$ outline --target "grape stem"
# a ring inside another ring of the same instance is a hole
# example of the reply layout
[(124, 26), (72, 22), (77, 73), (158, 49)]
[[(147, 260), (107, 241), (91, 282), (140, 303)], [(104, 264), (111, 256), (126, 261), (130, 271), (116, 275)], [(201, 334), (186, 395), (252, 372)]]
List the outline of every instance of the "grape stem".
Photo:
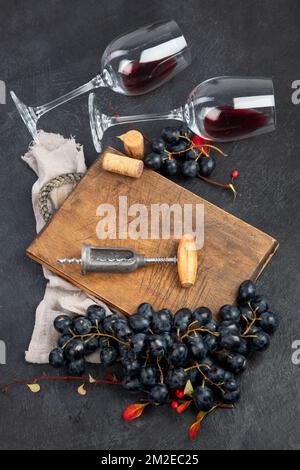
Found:
[[(190, 145), (189, 147), (184, 150), (180, 151), (172, 152), (168, 151), (166, 147), (164, 150), (167, 154), (168, 156), (163, 160), (168, 160), (172, 159), (174, 155), (179, 155), (188, 151), (198, 149), (200, 150), (200, 153), (196, 159), (196, 161), (203, 155), (208, 158), (210, 158), (210, 152), (209, 154), (210, 149), (217, 151), (220, 155), (224, 156), (228, 156), (218, 148), (210, 144), (204, 144), (198, 145), (194, 144), (192, 140), (187, 137), (183, 135), (180, 135), (179, 138), (186, 140)], [(205, 149), (207, 148), (208, 150)]]
[(200, 367), (208, 367), (206, 368), (210, 369), (210, 366), (207, 364), (203, 364), (195, 363), (197, 364), (186, 369), (185, 370), (184, 368), (185, 372), (189, 372), (189, 371), (194, 369), (196, 368), (198, 369)]
[(145, 367), (149, 359), (149, 351), (147, 351), (146, 354), (144, 365)]
[(105, 333), (101, 333), (97, 326), (93, 328), (97, 328), (97, 329), (96, 333), (92, 333), (81, 335), (76, 335), (72, 330), (68, 330), (71, 332), (72, 336), (63, 346), (62, 349), (63, 349), (73, 340), (79, 338), (83, 339), (84, 338), (89, 338), (89, 339), (101, 337), (105, 337), (116, 340), (116, 341), (120, 343), (128, 346), (131, 343), (124, 341), (123, 341), (114, 336)]
[[(21, 384), (36, 384), (43, 381), (58, 381), (56, 382), (65, 381), (79, 381), (82, 383), (90, 383), (90, 377), (65, 376), (52, 376), (45, 375), (29, 379), (16, 379), (11, 382), (3, 387), (2, 391), (7, 392), (10, 387), (14, 385)], [(120, 382), (113, 380), (107, 380), (95, 379), (94, 384), (103, 384), (120, 385)]]
[(259, 307), (258, 307), (254, 310), (252, 307), (250, 302), (248, 302), (248, 304), (253, 314), (253, 319), (248, 325), (245, 331), (242, 335), (242, 338), (250, 337), (248, 336), (247, 336), (251, 329), (253, 327), (257, 320), (257, 312)]
[(220, 386), (224, 384), (225, 383), (221, 383), (219, 384), (215, 383), (208, 378), (201, 369), (198, 363), (196, 367), (203, 377), (204, 381), (206, 381), (210, 383), (212, 385), (216, 387), (220, 390), (222, 394), (225, 394), (225, 392), (223, 388)]
[(190, 333), (199, 331), (207, 333), (213, 335), (211, 336), (219, 337), (220, 335), (219, 333), (213, 332), (204, 328), (196, 328), (192, 329), (188, 329), (186, 333), (180, 338), (183, 339), (189, 336), (190, 334)]
[(160, 362), (158, 357), (157, 360), (157, 364), (160, 374), (160, 381), (162, 385), (164, 382), (164, 377), (162, 369), (160, 365)]
[(235, 200), (238, 194), (232, 182), (227, 184), (220, 183), (216, 181), (198, 174), (198, 178), (208, 183), (220, 188), (233, 191), (234, 198)]
[(225, 393), (221, 386), (223, 383), (218, 384), (211, 381), (204, 373), (201, 368), (202, 367), (206, 367), (209, 369), (211, 368), (208, 366), (209, 365), (196, 363), (195, 365), (187, 369), (185, 369), (185, 372), (189, 372), (190, 370), (197, 369), (201, 374), (203, 378), (202, 388), (203, 386), (204, 388), (206, 380), (207, 381), (212, 385), (217, 387), (223, 394)]

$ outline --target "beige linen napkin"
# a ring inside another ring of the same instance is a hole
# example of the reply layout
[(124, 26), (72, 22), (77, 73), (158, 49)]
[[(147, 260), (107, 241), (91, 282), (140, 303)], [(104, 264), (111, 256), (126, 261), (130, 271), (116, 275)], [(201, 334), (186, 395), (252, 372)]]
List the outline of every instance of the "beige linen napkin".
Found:
[[(111, 313), (107, 306), (101, 302), (90, 297), (72, 285), (52, 273), (48, 269), (43, 269), (44, 275), (48, 281), (45, 292), (44, 298), (37, 308), (34, 329), (30, 344), (25, 356), (27, 362), (41, 364), (48, 363), (49, 352), (56, 346), (58, 336), (53, 327), (53, 322), (56, 316), (63, 314), (73, 315), (78, 314), (83, 314), (90, 305), (96, 303), (104, 307), (109, 315)], [(67, 139), (59, 135), (40, 131), (39, 136), (39, 141), (31, 146), (28, 152), (22, 158), (32, 169), (39, 176), (32, 189), (32, 198), (33, 208), (36, 220), (36, 229), (38, 234), (45, 224), (39, 212), (38, 203), (39, 192), (43, 185), (59, 175), (73, 172), (84, 173), (86, 169), (85, 160), (82, 146), (77, 144), (73, 138)], [(66, 185), (51, 192), (51, 201), (53, 208), (57, 209), (72, 190), (72, 185)], [(99, 355), (96, 353), (89, 358), (90, 362), (98, 362)]]

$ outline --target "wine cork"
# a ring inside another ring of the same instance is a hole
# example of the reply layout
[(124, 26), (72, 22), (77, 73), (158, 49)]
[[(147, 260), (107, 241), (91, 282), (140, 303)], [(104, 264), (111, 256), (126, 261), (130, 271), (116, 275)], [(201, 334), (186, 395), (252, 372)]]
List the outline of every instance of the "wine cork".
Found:
[(129, 156), (138, 159), (143, 159), (144, 157), (144, 138), (142, 134), (138, 131), (134, 130), (132, 130), (123, 135), (119, 136), (118, 138), (123, 142), (125, 150), (128, 155)]
[(179, 243), (178, 252), (178, 273), (180, 282), (182, 287), (188, 288), (194, 285), (196, 281), (198, 266), (198, 259), (196, 246), (194, 236), (189, 234), (185, 234)]
[(133, 159), (125, 156), (126, 155), (118, 155), (110, 152), (106, 152), (103, 157), (102, 162), (102, 167), (107, 171), (135, 178), (140, 178), (143, 172), (144, 167), (144, 163), (142, 161)]

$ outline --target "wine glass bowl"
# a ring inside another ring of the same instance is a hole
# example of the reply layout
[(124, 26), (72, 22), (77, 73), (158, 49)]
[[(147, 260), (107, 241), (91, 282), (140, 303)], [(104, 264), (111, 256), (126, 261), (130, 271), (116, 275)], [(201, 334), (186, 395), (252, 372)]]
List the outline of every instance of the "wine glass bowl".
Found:
[(101, 107), (95, 95), (91, 94), (89, 98), (89, 104), (90, 122), (94, 144), (97, 152), (101, 152), (101, 142), (104, 133), (108, 128), (116, 125), (158, 120), (176, 120), (184, 122), (193, 132), (206, 140), (216, 142), (227, 142), (240, 140), (275, 130), (276, 124), (274, 89), (272, 80), (268, 78), (244, 77), (229, 77), (224, 76), (210, 79), (200, 84), (191, 92), (186, 103), (182, 106), (166, 113), (148, 114), (133, 116), (108, 116), (101, 111)]
[(142, 27), (133, 32), (124, 35), (116, 39), (108, 46), (103, 55), (102, 60), (102, 70), (107, 70), (114, 85), (110, 87), (115, 91), (127, 95), (139, 95), (148, 93), (172, 78), (178, 73), (185, 69), (191, 62), (191, 54), (187, 44), (186, 40), (177, 24), (174, 20), (166, 20), (148, 26)]
[(132, 32), (121, 36), (111, 42), (102, 56), (100, 73), (86, 84), (42, 106), (30, 107), (21, 102), (12, 90), (11, 96), (23, 120), (34, 140), (38, 139), (37, 123), (41, 116), (60, 105), (85, 93), (101, 87), (106, 87), (116, 92), (129, 96), (140, 95), (150, 92), (172, 78), (187, 67), (191, 62), (191, 55), (185, 39), (177, 23), (173, 20), (164, 20), (151, 25), (142, 27)]
[(272, 131), (275, 129), (276, 123), (274, 89), (272, 80), (267, 78), (245, 77), (229, 77), (223, 76), (210, 79), (197, 86), (190, 95), (187, 101), (189, 120), (189, 128), (204, 139), (219, 142), (226, 142), (243, 139)]

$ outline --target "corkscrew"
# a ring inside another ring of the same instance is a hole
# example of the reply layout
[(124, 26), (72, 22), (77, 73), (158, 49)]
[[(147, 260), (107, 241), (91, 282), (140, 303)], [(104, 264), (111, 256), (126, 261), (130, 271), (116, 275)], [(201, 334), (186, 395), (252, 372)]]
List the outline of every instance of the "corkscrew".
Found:
[(196, 248), (193, 235), (185, 235), (179, 243), (177, 257), (147, 257), (131, 248), (94, 246), (86, 244), (82, 245), (81, 258), (70, 258), (58, 259), (57, 262), (63, 265), (76, 264), (81, 265), (81, 271), (84, 276), (90, 273), (127, 273), (132, 272), (149, 264), (177, 264), (180, 281), (183, 287), (189, 287), (195, 283), (198, 264)]

